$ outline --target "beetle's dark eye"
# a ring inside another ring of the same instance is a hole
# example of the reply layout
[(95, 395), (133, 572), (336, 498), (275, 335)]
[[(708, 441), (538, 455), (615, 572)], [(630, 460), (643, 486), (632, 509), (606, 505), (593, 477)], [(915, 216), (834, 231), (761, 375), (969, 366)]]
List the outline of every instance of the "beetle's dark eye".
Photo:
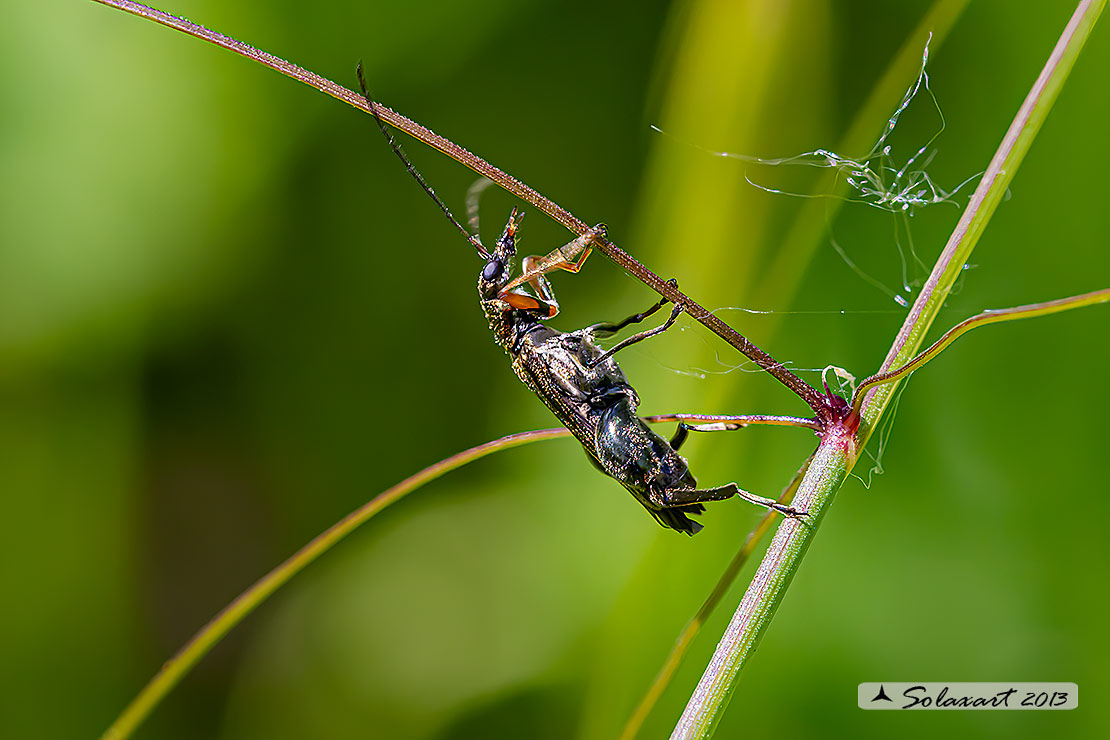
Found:
[(483, 271), (482, 276), (483, 280), (488, 281), (494, 281), (501, 275), (504, 266), (500, 259), (493, 259), (487, 263)]

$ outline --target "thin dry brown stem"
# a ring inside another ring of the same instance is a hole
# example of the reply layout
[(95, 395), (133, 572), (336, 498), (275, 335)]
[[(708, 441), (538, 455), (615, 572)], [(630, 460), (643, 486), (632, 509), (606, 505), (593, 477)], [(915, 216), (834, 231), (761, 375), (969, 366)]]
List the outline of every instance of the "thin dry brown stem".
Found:
[(896, 382), (925, 365), (962, 335), (975, 328), (991, 324), (1048, 315), (1068, 310), (1110, 301), (1110, 289), (1103, 289), (1075, 296), (1005, 309), (988, 310), (967, 319), (952, 327), (932, 345), (894, 371), (879, 373), (869, 377), (861, 382), (853, 397), (851, 414), (857, 417), (868, 392), (878, 386)]
[[(604, 236), (593, 239), (593, 246), (622, 268), (675, 305), (679, 305), (693, 318), (734, 347), (805, 401), (824, 426), (836, 415), (827, 397), (810, 386), (749, 340), (681, 291), (672, 283), (665, 281)], [(190, 21), (130, 0), (93, 0), (99, 3), (148, 19), (227, 49), (308, 85), (369, 114), (374, 113), (363, 96), (290, 62)], [(475, 171), (544, 213), (577, 235), (585, 234), (591, 227), (566, 209), (473, 153), (385, 106), (375, 102), (374, 107), (381, 119)]]

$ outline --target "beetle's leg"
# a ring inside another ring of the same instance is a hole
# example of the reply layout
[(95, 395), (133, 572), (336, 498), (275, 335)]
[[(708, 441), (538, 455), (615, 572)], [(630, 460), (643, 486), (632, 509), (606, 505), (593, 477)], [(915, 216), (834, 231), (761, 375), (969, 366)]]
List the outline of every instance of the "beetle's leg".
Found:
[(520, 311), (534, 311), (543, 315), (547, 318), (551, 318), (558, 313), (558, 305), (549, 303), (529, 295), (513, 291), (508, 291), (499, 294), (498, 298), (509, 305), (512, 309)]
[(617, 352), (634, 344), (661, 333), (665, 331), (673, 325), (684, 309), (681, 305), (676, 305), (672, 310), (671, 314), (665, 323), (653, 329), (644, 331), (636, 334), (611, 347), (589, 363), (588, 367), (594, 367), (607, 359)]
[[(509, 282), (498, 296), (515, 308), (522, 310), (542, 310), (548, 319), (557, 315), (559, 308), (552, 289), (545, 275), (555, 270), (559, 269), (575, 273), (579, 271), (591, 252), (596, 240), (605, 238), (606, 230), (604, 224), (599, 224), (591, 229), (564, 245), (543, 256), (530, 256), (522, 260), (522, 273)], [(536, 294), (536, 298), (514, 291), (513, 289), (525, 284), (530, 285)]]
[[(661, 492), (660, 498), (664, 507), (670, 507), (724, 500), (736, 495), (744, 500), (762, 507), (775, 510), (785, 516), (797, 519), (803, 518), (806, 514), (772, 499), (756, 495), (739, 488), (734, 482), (719, 487), (708, 489), (672, 489)], [(657, 497), (653, 495), (652, 499), (654, 503)]]
[(676, 451), (682, 446), (688, 437), (690, 426), (682, 422), (680, 422), (673, 436), (669, 441), (669, 445)]
[(587, 327), (587, 330), (596, 337), (601, 338), (607, 338), (614, 335), (627, 326), (631, 324), (640, 322), (656, 313), (656, 312), (669, 301), (665, 298), (653, 304), (649, 309), (639, 313), (634, 314), (619, 322), (601, 322)]
[[(632, 315), (621, 321), (616, 323), (610, 322), (602, 322), (588, 327), (588, 329), (594, 336), (603, 338), (611, 336), (615, 334), (625, 327), (631, 324), (640, 322), (654, 314), (670, 300), (664, 297), (654, 304), (648, 309), (642, 312)], [(670, 284), (677, 287), (677, 281), (673, 278), (667, 281)]]
[[(524, 311), (536, 311), (548, 318), (554, 317), (559, 311), (559, 304), (555, 297), (552, 287), (543, 274), (535, 269), (535, 263), (539, 258), (532, 256), (522, 259), (522, 269), (526, 275), (530, 270), (533, 277), (528, 282), (536, 295), (532, 295), (508, 288), (502, 290), (498, 297), (514, 309)], [(514, 281), (511, 285), (515, 285), (518, 281)]]
[(541, 258), (530, 256), (522, 259), (522, 271), (533, 276), (527, 281), (536, 295), (531, 295), (511, 289), (511, 286), (519, 284), (519, 278), (515, 280), (498, 295), (499, 299), (507, 303), (516, 310), (535, 311), (542, 313), (546, 318), (551, 318), (558, 314), (560, 308), (551, 285), (542, 272), (535, 267), (535, 263)]
[(669, 442), (672, 449), (677, 450), (687, 440), (689, 431), (703, 432), (726, 431), (733, 431), (745, 428), (745, 424), (733, 422), (720, 422), (700, 424), (689, 424), (681, 421), (674, 435)]
[[(617, 323), (603, 322), (587, 328), (594, 336), (606, 337), (611, 336), (630, 324), (641, 322), (655, 313), (670, 300), (664, 297), (645, 311), (632, 315)], [(667, 322), (657, 328), (636, 334), (611, 348), (590, 363), (588, 367), (593, 367), (602, 362), (616, 352), (638, 342), (660, 333), (671, 327), (682, 310), (681, 306), (676, 306)], [(666, 281), (677, 288), (677, 281), (672, 278)]]
[(601, 223), (566, 244), (543, 256), (531, 258), (530, 266), (522, 269), (522, 273), (511, 281), (505, 288), (506, 292), (525, 283), (531, 283), (535, 278), (559, 269), (574, 273), (579, 271), (588, 257), (596, 241), (606, 237), (606, 227)]
[(665, 414), (642, 417), (646, 423), (687, 422), (692, 431), (711, 431), (732, 430), (754, 425), (771, 425), (807, 428), (819, 433), (823, 432), (824, 428), (819, 420), (809, 418), (775, 415), (714, 415), (682, 413), (678, 414)]
[(549, 317), (556, 315), (560, 309), (552, 287), (544, 274), (536, 266), (538, 258), (531, 256), (522, 259), (522, 270), (526, 273), (531, 273), (535, 275), (528, 282), (538, 298), (548, 304), (552, 310)]

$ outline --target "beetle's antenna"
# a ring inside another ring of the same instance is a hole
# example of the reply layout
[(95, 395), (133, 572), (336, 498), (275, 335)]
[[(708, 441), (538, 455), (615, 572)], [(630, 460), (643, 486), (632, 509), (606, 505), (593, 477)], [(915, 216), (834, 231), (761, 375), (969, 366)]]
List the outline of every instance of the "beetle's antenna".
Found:
[(435, 201), (446, 216), (476, 249), (482, 258), (489, 258), (489, 254), (480, 241), (478, 237), (468, 232), (455, 218), (447, 206), (427, 183), (396, 142), (378, 113), (377, 107), (369, 93), (364, 79), (361, 60), (356, 67), (357, 75), (362, 93), (379, 127), (393, 151), (405, 166), (408, 171), (431, 198)]

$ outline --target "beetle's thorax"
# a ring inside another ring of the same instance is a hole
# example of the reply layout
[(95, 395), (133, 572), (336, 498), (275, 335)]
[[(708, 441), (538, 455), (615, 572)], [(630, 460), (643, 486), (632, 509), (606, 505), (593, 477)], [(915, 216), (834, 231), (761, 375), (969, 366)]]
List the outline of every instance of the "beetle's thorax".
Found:
[(513, 355), (521, 337), (526, 334), (534, 327), (540, 325), (537, 317), (530, 313), (514, 309), (502, 300), (494, 298), (489, 300), (483, 300), (481, 304), (487, 320), (489, 328), (497, 344), (504, 348), (507, 353)]

